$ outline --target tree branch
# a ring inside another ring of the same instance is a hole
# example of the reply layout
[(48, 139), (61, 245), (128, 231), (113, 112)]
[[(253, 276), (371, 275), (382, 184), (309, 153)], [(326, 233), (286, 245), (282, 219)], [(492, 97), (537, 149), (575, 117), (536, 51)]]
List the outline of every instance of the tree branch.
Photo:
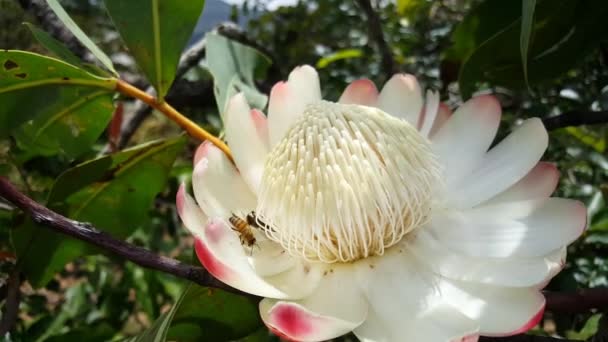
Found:
[(578, 340), (570, 340), (558, 338), (542, 336), (521, 334), (522, 335), (518, 335), (506, 337), (485, 337), (483, 336), (479, 338), (479, 342), (583, 342)]
[(370, 40), (375, 42), (380, 53), (382, 69), (385, 75), (389, 78), (399, 71), (395, 61), (390, 47), (385, 39), (380, 17), (376, 12), (373, 7), (370, 0), (355, 0), (367, 16), (369, 35)]
[(20, 209), (29, 214), (34, 222), (48, 227), (58, 232), (85, 242), (115, 254), (140, 266), (170, 274), (180, 278), (186, 279), (202, 286), (219, 288), (233, 292), (240, 293), (239, 291), (220, 282), (207, 272), (204, 268), (184, 263), (174, 259), (158, 255), (146, 249), (115, 238), (87, 223), (75, 221), (65, 217), (37, 203), (22, 193), (4, 177), (0, 177), (0, 195)]
[(588, 111), (572, 110), (559, 115), (542, 119), (545, 128), (549, 131), (571, 126), (591, 125), (608, 123), (608, 111)]

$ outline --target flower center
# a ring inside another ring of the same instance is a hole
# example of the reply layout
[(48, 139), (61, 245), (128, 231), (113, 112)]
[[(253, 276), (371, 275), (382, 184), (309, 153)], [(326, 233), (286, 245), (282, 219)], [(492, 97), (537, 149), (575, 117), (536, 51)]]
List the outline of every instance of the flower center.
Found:
[(267, 225), (265, 229), (269, 238), (279, 243), (293, 255), (299, 255), (308, 260), (326, 262), (348, 262), (375, 255), (382, 255), (387, 248), (399, 242), (403, 237), (428, 219), (432, 200), (436, 192), (440, 171), (435, 157), (431, 151), (430, 143), (407, 122), (393, 117), (378, 109), (364, 106), (339, 104), (322, 101), (308, 106), (286, 135), (271, 151), (266, 162), (258, 200), (257, 214)]

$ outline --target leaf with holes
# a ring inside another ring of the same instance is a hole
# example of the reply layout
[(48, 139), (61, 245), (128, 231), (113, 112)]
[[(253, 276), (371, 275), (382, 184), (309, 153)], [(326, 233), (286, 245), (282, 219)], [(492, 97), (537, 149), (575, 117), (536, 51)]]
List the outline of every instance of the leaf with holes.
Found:
[[(117, 238), (126, 238), (146, 219), (148, 211), (156, 195), (164, 188), (174, 161), (177, 155), (183, 148), (187, 139), (182, 136), (172, 139), (152, 142), (117, 153), (86, 162), (64, 172), (56, 181), (49, 196), (47, 206), (70, 218), (80, 221), (88, 222)], [(43, 286), (68, 262), (76, 258), (96, 251), (82, 242), (71, 239), (42, 227), (29, 223), (13, 231), (13, 238), (24, 273), (36, 288)]]
[(254, 79), (257, 71), (262, 73), (270, 65), (270, 61), (265, 55), (254, 49), (222, 36), (215, 33), (211, 33), (206, 35), (207, 47), (206, 55), (208, 68), (214, 79), (214, 87), (216, 102), (218, 106), (218, 110), (223, 114), (223, 110), (227, 101), (231, 95), (237, 92), (242, 91), (245, 95), (250, 105), (255, 108), (263, 109), (267, 101), (267, 96), (258, 91), (255, 85)]
[[(0, 138), (13, 134), (27, 121), (33, 120), (16, 133), (22, 143), (26, 139), (33, 139), (28, 146), (42, 146), (46, 152), (62, 150), (69, 154), (77, 154), (94, 142), (102, 132), (109, 119), (112, 112), (111, 94), (113, 94), (116, 83), (115, 79), (98, 77), (71, 65), (56, 59), (28, 52), (3, 50), (0, 53), (0, 124)], [(91, 99), (93, 103), (86, 101)]]
[(155, 88), (160, 97), (164, 97), (173, 81), (181, 53), (186, 46), (204, 6), (205, 0), (174, 1), (170, 0), (104, 0), (108, 12), (113, 22), (137, 63)]

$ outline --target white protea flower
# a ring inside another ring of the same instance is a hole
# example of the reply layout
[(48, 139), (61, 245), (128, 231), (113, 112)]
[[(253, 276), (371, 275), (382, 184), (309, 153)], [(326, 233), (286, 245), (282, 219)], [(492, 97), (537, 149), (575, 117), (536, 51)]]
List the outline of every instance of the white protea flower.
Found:
[[(418, 83), (412, 75), (394, 75), (379, 93), (370, 80), (358, 80), (349, 85), (337, 103), (322, 101), (317, 71), (307, 65), (294, 69), (288, 80), (272, 87), (267, 118), (258, 110), (250, 109), (242, 93), (231, 98), (224, 114), (225, 132), (236, 166), (217, 148), (206, 142), (197, 150), (192, 182), (196, 203), (181, 186), (176, 199), (180, 217), (196, 239), (195, 248), (201, 263), (218, 279), (239, 290), (265, 297), (259, 305), (262, 319), (269, 328), (282, 337), (297, 341), (321, 341), (352, 332), (362, 341), (476, 341), (479, 335), (501, 336), (521, 333), (533, 327), (542, 317), (545, 300), (540, 290), (564, 265), (566, 246), (581, 234), (586, 224), (586, 209), (577, 201), (549, 197), (556, 187), (559, 173), (552, 164), (539, 161), (548, 145), (548, 134), (539, 119), (529, 119), (488, 152), (500, 123), (501, 109), (494, 96), (479, 96), (468, 101), (452, 114), (431, 91), (424, 100)], [(253, 247), (248, 245), (230, 223), (232, 214), (244, 219), (253, 210), (258, 220)]]

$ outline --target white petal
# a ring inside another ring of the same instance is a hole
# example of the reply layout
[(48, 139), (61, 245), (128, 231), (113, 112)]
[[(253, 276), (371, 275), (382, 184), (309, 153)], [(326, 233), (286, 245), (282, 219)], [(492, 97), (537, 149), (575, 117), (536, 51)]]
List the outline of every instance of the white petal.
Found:
[(263, 277), (268, 277), (277, 275), (295, 267), (296, 261), (288, 254), (286, 250), (282, 248), (279, 244), (267, 239), (259, 238), (252, 250), (252, 254), (249, 258), (250, 263), (255, 270), (257, 274)]
[(374, 83), (368, 79), (361, 79), (353, 82), (348, 85), (345, 89), (338, 102), (345, 104), (356, 104), (368, 106), (375, 106), (377, 102), (378, 96), (378, 91)]
[(472, 172), (458, 184), (451, 187), (449, 195), (451, 204), (459, 208), (469, 208), (477, 205), (507, 189), (526, 175), (536, 165), (546, 149), (548, 144), (548, 135), (540, 119), (534, 118), (526, 121), (505, 139), (486, 154), (479, 167)]
[[(299, 279), (301, 283), (287, 283), (275, 284), (268, 281), (255, 272), (236, 233), (222, 220), (210, 220), (208, 224), (204, 227), (203, 234), (196, 236), (195, 249), (197, 256), (205, 268), (214, 276), (223, 282), (239, 290), (264, 297), (279, 298), (283, 299), (294, 298), (287, 291), (294, 293), (302, 293), (305, 289), (309, 294), (311, 286), (316, 286), (318, 280), (313, 277)], [(288, 275), (293, 270), (288, 270), (282, 274)]]
[(434, 124), (435, 120), (436, 120), (440, 105), (440, 100), (439, 93), (428, 90), (426, 97), (426, 101), (422, 115), (421, 120), (420, 134), (424, 136), (424, 137), (428, 137)]
[(459, 312), (457, 308), (447, 305), (437, 287), (441, 279), (435, 275), (425, 270), (425, 266), (416, 262), (414, 257), (406, 249), (392, 248), (384, 257), (371, 258), (358, 262), (359, 266), (358, 281), (366, 292), (370, 303), (370, 310), (367, 321), (353, 332), (363, 341), (443, 341), (447, 342), (466, 337), (473, 341), (477, 331), (477, 323)]
[(566, 255), (566, 248), (561, 248), (543, 256), (528, 258), (500, 258), (474, 257), (461, 253), (455, 252), (440, 243), (426, 231), (420, 230), (414, 240), (407, 247), (417, 256), (420, 261), (425, 263), (434, 271), (448, 278), (459, 280), (506, 286), (518, 287), (543, 286), (564, 266)]
[(207, 221), (207, 217), (193, 199), (186, 191), (184, 184), (181, 184), (176, 195), (176, 205), (178, 213), (184, 225), (192, 235), (199, 236), (203, 234), (205, 225)]
[(431, 233), (444, 245), (455, 251), (471, 256), (500, 258), (505, 257), (536, 257), (543, 256), (572, 242), (581, 235), (585, 227), (587, 215), (586, 209), (580, 202), (561, 198), (550, 198), (543, 200), (534, 200), (505, 203), (481, 207), (464, 212), (454, 213), (433, 217), (433, 221), (429, 226)]
[(517, 334), (525, 332), (535, 326), (542, 318), (545, 305), (545, 298), (536, 288), (513, 288), (444, 280), (441, 285), (441, 290), (443, 297), (467, 316), (479, 322), (481, 335), (492, 336), (504, 336)]
[(269, 299), (264, 299), (260, 304), (260, 310), (261, 316), (266, 325), (276, 334), (289, 340), (304, 341), (323, 341), (343, 335), (351, 331), (362, 323), (367, 315), (368, 305), (362, 293), (353, 281), (353, 274), (348, 270), (351, 266), (337, 266), (325, 274), (316, 291), (308, 297), (294, 302), (288, 302)]
[(192, 178), (193, 187), (196, 200), (206, 214), (211, 217), (230, 217), (232, 213), (241, 214), (248, 213), (255, 208), (255, 197), (234, 166), (221, 150), (209, 143), (200, 154), (200, 160), (195, 167)]
[(524, 200), (545, 198), (551, 196), (558, 184), (560, 174), (555, 165), (547, 162), (539, 162), (527, 175), (508, 189), (485, 202), (481, 204), (484, 205), (506, 202), (510, 202)]
[(279, 82), (272, 88), (269, 101), (268, 116), (268, 120), (270, 142), (270, 146), (273, 146), (282, 139), (296, 119), (302, 115), (306, 106), (307, 105), (321, 100), (321, 95), (318, 75), (315, 69), (309, 66), (305, 65), (294, 69), (290, 74), (287, 82)]
[(488, 95), (473, 98), (460, 106), (445, 124), (432, 138), (433, 148), (443, 165), (447, 186), (451, 187), (478, 166), (483, 159), (495, 136), (500, 122), (501, 108), (495, 97)]
[(224, 116), (226, 138), (234, 156), (234, 160), (244, 180), (253, 192), (256, 193), (263, 174), (265, 158), (269, 151), (269, 146), (267, 132), (267, 124), (266, 119), (263, 114), (258, 111), (252, 111), (249, 107), (243, 94), (239, 93), (231, 98), (227, 105), (226, 113)]
[(413, 75), (405, 74), (396, 74), (386, 83), (379, 94), (378, 103), (378, 108), (392, 115), (408, 121), (413, 127), (418, 127), (418, 123), (423, 104), (422, 92), (416, 79)]

